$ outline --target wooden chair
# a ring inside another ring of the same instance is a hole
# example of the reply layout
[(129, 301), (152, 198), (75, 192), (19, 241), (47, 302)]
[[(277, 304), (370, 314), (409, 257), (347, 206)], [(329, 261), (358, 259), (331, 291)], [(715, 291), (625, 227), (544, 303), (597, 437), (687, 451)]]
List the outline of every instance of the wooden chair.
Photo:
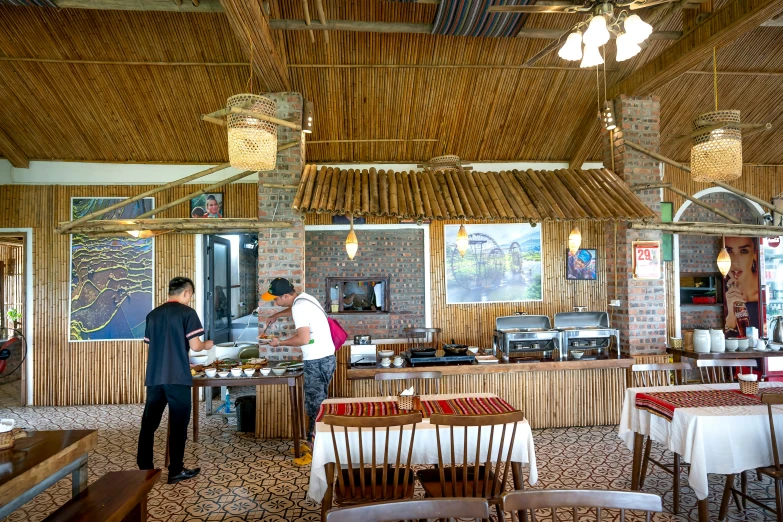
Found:
[[(783, 470), (781, 466), (777, 444), (772, 405), (783, 405), (783, 394), (766, 393), (761, 395), (762, 402), (767, 405), (770, 429), (771, 444), (774, 464), (770, 466), (756, 469), (758, 474), (768, 476), (775, 482), (775, 497), (771, 499), (757, 499), (747, 494), (747, 480), (745, 470), (741, 474), (741, 490), (734, 488), (735, 474), (727, 475), (718, 520), (724, 520), (727, 511), (730, 495), (734, 496), (735, 501), (740, 511), (746, 506), (746, 501), (756, 505), (775, 514), (778, 522), (783, 522)], [(775, 500), (775, 510), (763, 502)], [(740, 507), (740, 497), (743, 500)]]
[(630, 387), (644, 387), (659, 386), (682, 385), (687, 383), (687, 373), (692, 367), (689, 363), (683, 362), (675, 363), (647, 364), (636, 364), (631, 367), (631, 380)]
[(734, 382), (734, 369), (739, 368), (739, 373), (743, 373), (742, 368), (756, 368), (757, 364), (755, 360), (751, 359), (735, 359), (733, 360), (697, 360), (697, 364), (702, 382), (702, 383), (707, 384), (730, 383)]
[(145, 522), (147, 518), (147, 496), (161, 474), (161, 469), (139, 470), (112, 472), (105, 474), (46, 518), (44, 522), (63, 522), (77, 520), (83, 522)]
[(442, 373), (438, 371), (412, 371), (410, 372), (395, 372), (379, 373), (375, 374), (375, 380), (378, 384), (378, 392), (380, 396), (395, 396), (403, 390), (414, 386), (415, 390), (417, 394), (440, 394), (440, 381), (442, 377)]
[[(332, 507), (332, 490), (337, 506), (348, 506), (393, 499), (412, 498), (414, 490), (414, 478), (410, 463), (415, 433), (415, 426), (423, 420), (420, 411), (406, 414), (375, 417), (325, 415), (323, 421), (331, 430), (335, 459), (335, 464), (327, 465), (328, 490), (322, 504), (322, 519), (325, 518), (326, 511)], [(366, 431), (370, 430), (372, 442), (370, 463), (365, 462), (363, 440)], [(358, 466), (352, 461), (351, 441), (349, 430), (356, 432), (359, 458)], [(398, 434), (396, 444), (396, 462), (392, 464), (389, 459), (389, 446), (394, 447), (394, 439), (390, 437), (395, 430)], [(376, 452), (377, 447), (384, 448), (382, 464), (378, 460)], [(410, 433), (407, 448), (403, 448), (403, 440), (406, 433)], [(334, 489), (334, 470), (336, 464), (338, 486)], [(341, 436), (335, 431), (335, 427), (343, 428)], [(382, 440), (378, 441), (379, 430), (384, 433)], [(347, 462), (341, 462), (341, 455), (345, 456)], [(343, 453), (337, 450), (342, 445)]]
[(432, 347), (437, 349), (441, 349), (440, 338), (441, 328), (405, 328), (402, 332), (406, 335), (408, 344), (415, 348), (428, 347)]
[[(518, 423), (525, 418), (521, 410), (507, 413), (487, 415), (454, 415), (432, 414), (429, 420), (431, 425), (435, 425), (438, 448), (438, 468), (417, 471), (416, 475), (425, 491), (427, 497), (480, 497), (497, 506), (499, 521), (503, 521), (504, 517), (499, 505), (501, 496), (509, 482), (509, 472), (512, 472), (516, 482), (521, 485), (522, 481), (518, 463), (511, 463), (511, 457)], [(463, 460), (461, 466), (455, 459), (455, 432), (461, 432), (463, 443)], [(444, 459), (441, 427), (448, 428), (450, 456)], [(481, 463), (479, 451), (482, 445), (482, 436), (489, 431), (485, 445), (488, 449), (485, 461)], [(468, 455), (468, 440), (476, 440), (476, 454)], [(509, 449), (504, 453), (504, 447), (507, 440)], [(510, 429), (508, 424), (514, 424)]]
[(551, 509), (552, 521), (558, 521), (557, 508), (571, 508), (574, 521), (578, 520), (578, 508), (596, 508), (596, 521), (601, 522), (602, 518), (602, 509), (620, 509), (620, 521), (625, 520), (625, 510), (644, 511), (647, 522), (651, 521), (651, 512), (662, 512), (662, 502), (659, 496), (652, 494), (625, 491), (585, 490), (541, 490), (515, 491), (502, 494), (502, 509), (511, 513), (520, 512), (532, 511), (538, 509)]
[(327, 513), (326, 522), (390, 522), (399, 520), (464, 519), (490, 520), (489, 507), (486, 499), (472, 498), (462, 499), (423, 499), (390, 501), (352, 507), (334, 509)]
[[(632, 387), (670, 386), (674, 384), (678, 385), (686, 383), (686, 372), (693, 367), (688, 363), (681, 362), (677, 363), (649, 364), (632, 365), (631, 371)], [(647, 436), (639, 479), (639, 487), (642, 488), (647, 475), (647, 471), (650, 464), (658, 467), (673, 477), (673, 513), (677, 514), (679, 510), (680, 498), (680, 477), (682, 468), (687, 468), (689, 464), (682, 464), (680, 455), (675, 452), (672, 464), (661, 462), (650, 457), (653, 442), (651, 437)]]

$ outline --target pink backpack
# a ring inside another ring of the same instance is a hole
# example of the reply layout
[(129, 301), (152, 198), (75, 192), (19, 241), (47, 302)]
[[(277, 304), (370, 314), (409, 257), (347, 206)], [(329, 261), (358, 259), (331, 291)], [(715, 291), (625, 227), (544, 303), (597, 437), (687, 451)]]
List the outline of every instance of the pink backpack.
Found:
[[(326, 317), (335, 351), (338, 351), (342, 346), (348, 337), (348, 335), (337, 320), (330, 318), (320, 306), (317, 307)], [(305, 297), (304, 301), (316, 306), (316, 304)], [(299, 300), (297, 299), (294, 304)]]

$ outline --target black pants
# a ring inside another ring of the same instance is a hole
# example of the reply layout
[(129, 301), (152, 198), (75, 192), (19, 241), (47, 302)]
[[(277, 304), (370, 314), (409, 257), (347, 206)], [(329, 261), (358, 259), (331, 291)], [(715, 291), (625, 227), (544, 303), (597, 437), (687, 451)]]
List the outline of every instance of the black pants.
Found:
[(167, 403), (169, 408), (170, 432), (168, 441), (170, 458), (169, 475), (178, 475), (182, 470), (185, 444), (187, 439), (187, 430), (190, 419), (191, 409), (191, 399), (192, 387), (184, 385), (169, 384), (148, 386), (146, 402), (142, 420), (138, 443), (137, 462), (138, 467), (143, 470), (154, 469), (153, 456), (154, 435), (160, 424), (163, 413)]

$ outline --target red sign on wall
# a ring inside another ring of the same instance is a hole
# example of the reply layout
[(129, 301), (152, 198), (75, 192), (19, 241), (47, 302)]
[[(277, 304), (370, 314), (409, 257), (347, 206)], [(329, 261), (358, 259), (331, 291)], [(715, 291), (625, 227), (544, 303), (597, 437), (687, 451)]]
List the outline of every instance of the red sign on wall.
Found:
[(775, 237), (773, 237), (767, 238), (767, 245), (771, 248), (777, 248), (781, 243), (780, 235)]

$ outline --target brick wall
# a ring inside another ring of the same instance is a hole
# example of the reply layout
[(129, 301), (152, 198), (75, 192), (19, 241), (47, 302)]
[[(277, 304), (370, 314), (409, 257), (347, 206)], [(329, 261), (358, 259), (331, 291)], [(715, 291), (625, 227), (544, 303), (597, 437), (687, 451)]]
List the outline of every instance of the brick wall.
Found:
[[(614, 282), (614, 270), (607, 270), (607, 283), (610, 289), (615, 289), (622, 305), (613, 312), (613, 324), (619, 329), (623, 350), (635, 354), (659, 353), (665, 350), (666, 338), (666, 319), (665, 288), (663, 278), (656, 280), (634, 280), (632, 268), (632, 242), (644, 240), (661, 241), (660, 231), (633, 231), (625, 223), (618, 223), (617, 228), (617, 259), (614, 259), (614, 225), (607, 225), (607, 267), (612, 267), (617, 263), (618, 277)], [(623, 95), (614, 100), (616, 117), (618, 126), (613, 135), (613, 150), (610, 141), (610, 133), (603, 131), (604, 164), (611, 169), (613, 156), (615, 173), (629, 184), (652, 183), (660, 181), (661, 174), (658, 162), (650, 157), (624, 145), (625, 138), (657, 153), (660, 149), (660, 100), (656, 97), (630, 97)], [(656, 213), (660, 213), (660, 191), (656, 190), (636, 191), (640, 199)]]
[[(258, 205), (259, 220), (267, 220), (286, 221), (292, 223), (292, 228), (268, 229), (261, 229), (258, 235), (259, 244), (258, 267), (258, 294), (261, 318), (277, 311), (270, 303), (260, 301), (260, 297), (267, 289), (270, 281), (276, 277), (285, 277), (292, 281), (296, 289), (301, 290), (304, 285), (304, 224), (299, 214), (294, 213), (292, 206), (295, 191), (282, 189), (266, 188), (263, 183), (286, 184), (297, 184), (300, 179), (304, 161), (304, 142), (300, 141), (300, 145), (277, 153), (276, 169), (269, 171), (259, 172)], [(299, 93), (275, 93), (264, 95), (275, 100), (277, 104), (277, 118), (293, 121), (301, 120), (303, 98)], [(261, 347), (261, 355), (279, 359), (301, 356), (301, 349), (290, 347)], [(303, 133), (278, 125), (278, 145), (296, 140), (303, 140)], [(289, 319), (280, 319), (278, 329), (287, 337), (294, 334), (293, 322)]]
[(698, 308), (681, 309), (681, 327), (683, 330), (692, 329), (699, 327), (705, 327), (717, 329), (723, 329), (724, 325), (723, 307), (715, 307), (706, 306)]
[(347, 231), (312, 231), (306, 233), (306, 291), (326, 305), (326, 277), (389, 277), (389, 286), (391, 309), (389, 314), (343, 314), (334, 316), (339, 321), (351, 338), (357, 334), (369, 334), (375, 339), (403, 338), (402, 329), (408, 327), (425, 327), (424, 233), (422, 229), (409, 229), (397, 230), (356, 230), (359, 241), (359, 249), (353, 261), (349, 260), (345, 251), (344, 244)]

